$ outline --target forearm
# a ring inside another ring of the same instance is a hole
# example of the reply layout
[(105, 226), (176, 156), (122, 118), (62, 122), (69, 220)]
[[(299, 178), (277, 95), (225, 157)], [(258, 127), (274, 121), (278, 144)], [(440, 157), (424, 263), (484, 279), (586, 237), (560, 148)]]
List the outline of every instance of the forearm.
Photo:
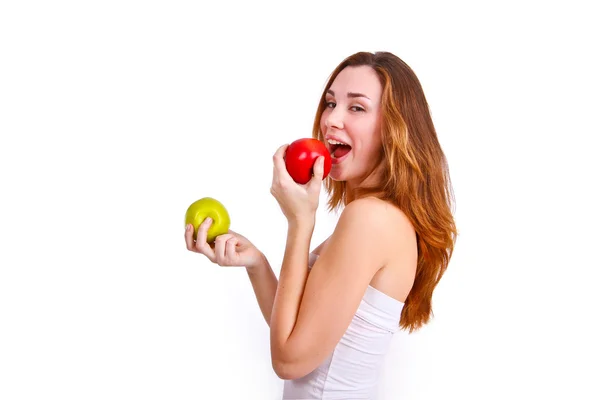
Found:
[(288, 234), (285, 252), (278, 285), (273, 306), (271, 320), (271, 350), (276, 353), (281, 354), (295, 326), (305, 286), (308, 276), (308, 258), (310, 242), (314, 227), (314, 223), (291, 223), (288, 227)]
[(260, 309), (267, 324), (270, 325), (271, 315), (273, 305), (278, 283), (277, 279), (266, 257), (263, 256), (260, 263), (246, 269), (254, 291)]

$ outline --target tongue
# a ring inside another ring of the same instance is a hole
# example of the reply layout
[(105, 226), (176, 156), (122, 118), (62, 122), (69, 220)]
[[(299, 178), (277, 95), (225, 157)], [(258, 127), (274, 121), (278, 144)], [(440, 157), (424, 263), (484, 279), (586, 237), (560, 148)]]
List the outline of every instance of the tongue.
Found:
[(340, 145), (334, 150), (333, 155), (336, 158), (344, 157), (342, 156), (346, 155), (351, 149), (351, 147), (349, 146), (344, 145)]

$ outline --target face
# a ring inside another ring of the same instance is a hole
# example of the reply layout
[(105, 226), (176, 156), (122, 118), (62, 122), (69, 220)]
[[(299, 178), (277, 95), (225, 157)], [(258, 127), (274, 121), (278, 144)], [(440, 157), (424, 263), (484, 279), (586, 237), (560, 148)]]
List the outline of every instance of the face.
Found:
[(334, 181), (345, 181), (351, 184), (360, 184), (375, 167), (379, 160), (379, 156), (382, 144), (380, 134), (381, 104), (382, 86), (376, 73), (370, 66), (358, 66), (356, 67), (347, 67), (340, 72), (327, 92), (326, 97), (326, 107), (321, 117), (320, 127), (325, 139), (325, 143), (332, 156), (332, 165), (330, 176)]

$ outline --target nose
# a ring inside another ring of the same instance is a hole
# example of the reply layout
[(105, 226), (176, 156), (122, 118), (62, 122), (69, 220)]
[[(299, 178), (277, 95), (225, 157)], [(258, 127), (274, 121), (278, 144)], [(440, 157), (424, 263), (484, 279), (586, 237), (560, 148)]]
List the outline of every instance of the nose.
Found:
[(340, 107), (335, 107), (331, 109), (329, 110), (331, 110), (327, 116), (325, 121), (327, 128), (343, 129), (344, 128), (343, 117), (343, 109), (342, 111)]

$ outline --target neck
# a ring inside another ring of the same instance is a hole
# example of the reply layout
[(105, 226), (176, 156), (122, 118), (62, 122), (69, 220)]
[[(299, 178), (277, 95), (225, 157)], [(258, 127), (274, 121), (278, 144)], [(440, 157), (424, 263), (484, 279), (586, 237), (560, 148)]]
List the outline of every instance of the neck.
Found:
[(361, 196), (357, 196), (357, 192), (363, 189), (372, 189), (377, 188), (381, 191), (381, 173), (380, 168), (376, 168), (376, 169), (366, 176), (365, 177), (347, 181), (345, 186), (346, 196), (345, 203), (346, 205), (355, 200)]

